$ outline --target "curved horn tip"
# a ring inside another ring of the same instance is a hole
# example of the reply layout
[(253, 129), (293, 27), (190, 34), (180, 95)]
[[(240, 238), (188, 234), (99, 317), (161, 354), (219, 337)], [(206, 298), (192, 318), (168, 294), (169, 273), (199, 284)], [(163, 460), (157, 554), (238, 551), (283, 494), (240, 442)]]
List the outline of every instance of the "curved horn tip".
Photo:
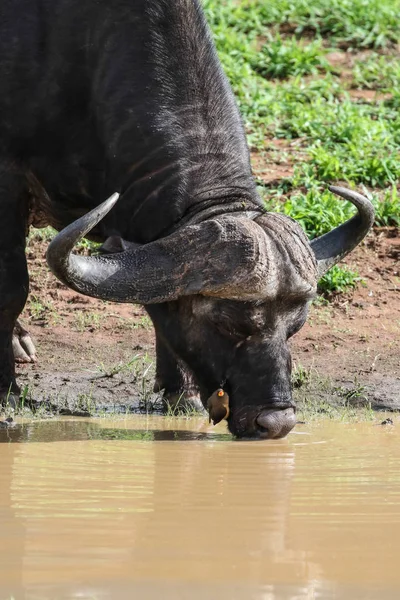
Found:
[(368, 198), (358, 192), (340, 186), (328, 185), (328, 190), (333, 193), (345, 199), (351, 200), (353, 198), (357, 200), (365, 201), (370, 202)]
[(86, 219), (94, 217), (96, 221), (93, 226), (99, 222), (105, 215), (109, 213), (116, 203), (120, 197), (120, 194), (116, 192), (112, 194), (109, 198), (99, 204), (93, 209), (84, 215), (84, 219), (86, 216)]
[(375, 219), (375, 210), (373, 205), (371, 201), (367, 197), (363, 195), (358, 192), (341, 187), (337, 186), (332, 186), (328, 186), (329, 191), (353, 203), (357, 208), (364, 222), (369, 224), (369, 227), (372, 227)]
[(120, 194), (116, 192), (115, 192), (106, 200), (102, 203), (102, 207), (103, 205), (104, 209), (111, 210), (111, 209), (116, 203), (120, 197)]
[(46, 255), (47, 262), (50, 268), (57, 277), (66, 283), (60, 274), (64, 269), (60, 269), (60, 265), (67, 262), (74, 245), (86, 235), (113, 207), (120, 197), (120, 193), (114, 193), (105, 201), (60, 231), (51, 242), (47, 250)]
[(345, 188), (340, 186), (328, 185), (328, 190), (336, 195), (353, 202), (356, 201), (362, 202), (364, 205), (368, 205), (373, 209), (372, 201), (364, 195), (356, 191)]
[(343, 258), (361, 242), (373, 225), (375, 218), (375, 210), (370, 200), (357, 192), (344, 188), (336, 186), (328, 186), (329, 191), (353, 203), (358, 210), (358, 214), (346, 222), (327, 233), (311, 241), (311, 245), (318, 263), (318, 276), (321, 277), (335, 264)]

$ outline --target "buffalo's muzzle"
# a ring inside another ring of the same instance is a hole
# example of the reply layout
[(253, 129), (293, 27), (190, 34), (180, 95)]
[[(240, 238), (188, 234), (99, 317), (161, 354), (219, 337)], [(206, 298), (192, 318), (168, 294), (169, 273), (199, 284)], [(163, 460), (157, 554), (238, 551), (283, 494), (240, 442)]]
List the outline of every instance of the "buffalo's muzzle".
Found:
[(293, 428), (296, 423), (296, 418), (294, 408), (287, 408), (285, 409), (267, 409), (262, 411), (256, 418), (256, 427), (259, 436), (265, 439), (276, 439), (285, 437)]

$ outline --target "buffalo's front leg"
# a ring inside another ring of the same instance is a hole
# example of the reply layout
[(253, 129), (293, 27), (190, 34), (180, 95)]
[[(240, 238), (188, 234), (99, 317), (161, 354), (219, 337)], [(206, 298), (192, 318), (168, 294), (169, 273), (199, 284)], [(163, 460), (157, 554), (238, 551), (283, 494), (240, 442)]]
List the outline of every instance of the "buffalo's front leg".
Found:
[(7, 401), (15, 403), (19, 394), (19, 390), (15, 380), (15, 374), (13, 344), (13, 334), (17, 319), (23, 308), (27, 299), (29, 283), (25, 251), (25, 238), (28, 213), (28, 206), (24, 175), (15, 171), (15, 167), (2, 165), (0, 169), (0, 221), (1, 225), (0, 246), (0, 403)]
[(160, 337), (156, 332), (156, 376), (154, 388), (155, 393), (164, 390), (164, 394), (163, 398), (166, 409), (175, 412), (184, 412), (190, 410), (194, 410), (203, 412), (204, 408), (199, 396), (199, 392), (190, 373), (184, 364), (177, 359)]

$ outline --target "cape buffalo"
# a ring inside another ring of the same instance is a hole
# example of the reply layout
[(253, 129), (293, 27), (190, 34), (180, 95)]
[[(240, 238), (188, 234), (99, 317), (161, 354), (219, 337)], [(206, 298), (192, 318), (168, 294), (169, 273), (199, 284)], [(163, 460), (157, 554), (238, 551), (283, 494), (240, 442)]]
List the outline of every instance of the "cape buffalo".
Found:
[[(28, 295), (28, 275), (25, 254), (25, 238), (28, 226), (51, 225), (60, 231), (48, 249), (48, 263), (59, 279), (73, 289), (96, 298), (144, 304), (156, 331), (157, 372), (156, 386), (170, 400), (199, 393), (214, 423), (224, 417), (234, 435), (276, 438), (286, 435), (296, 423), (290, 383), (291, 367), (288, 339), (303, 326), (319, 277), (363, 240), (375, 218), (370, 201), (358, 194), (338, 187), (331, 190), (357, 205), (358, 215), (335, 230), (309, 243), (300, 226), (286, 216), (264, 212), (252, 175), (244, 131), (234, 97), (222, 69), (198, 0), (0, 0), (0, 224), (0, 390), (4, 400), (10, 390), (17, 396), (13, 359), (35, 354), (28, 336), (16, 322)], [(103, 242), (105, 253), (95, 258), (70, 254), (75, 243), (90, 232), (90, 238)]]

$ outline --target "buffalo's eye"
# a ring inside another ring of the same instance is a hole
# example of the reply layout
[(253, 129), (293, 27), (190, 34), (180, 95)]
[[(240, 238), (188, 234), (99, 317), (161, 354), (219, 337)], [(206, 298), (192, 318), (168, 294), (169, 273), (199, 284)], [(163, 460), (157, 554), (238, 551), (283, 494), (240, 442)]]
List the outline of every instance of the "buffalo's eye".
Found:
[(262, 328), (264, 319), (259, 317), (261, 312), (256, 310), (252, 303), (224, 300), (215, 302), (213, 313), (208, 318), (215, 328), (225, 337), (229, 338), (236, 343), (244, 340), (250, 336), (259, 333)]

